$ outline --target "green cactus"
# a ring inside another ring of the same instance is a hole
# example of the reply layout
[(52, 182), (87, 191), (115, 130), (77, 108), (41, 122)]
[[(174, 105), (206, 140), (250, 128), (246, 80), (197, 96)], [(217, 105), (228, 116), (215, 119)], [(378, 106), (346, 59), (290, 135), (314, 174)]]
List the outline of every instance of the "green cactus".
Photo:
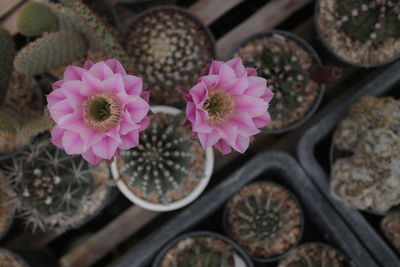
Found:
[(231, 246), (219, 238), (211, 236), (196, 236), (183, 239), (174, 247), (168, 251), (161, 262), (160, 267), (168, 267), (172, 266), (181, 267), (223, 267), (234, 266), (234, 257), (235, 251)]
[(184, 87), (184, 88), (193, 86), (196, 82), (197, 77), (202, 71), (211, 61), (214, 56), (212, 41), (207, 33), (198, 22), (183, 12), (179, 10), (168, 8), (160, 8), (139, 17), (130, 27), (126, 42), (128, 55), (135, 59), (135, 72), (146, 78), (152, 93), (151, 101), (158, 104), (166, 104), (170, 105), (181, 106), (184, 99), (177, 89)]
[(243, 63), (247, 66), (256, 67), (259, 75), (267, 79), (268, 85), (276, 94), (270, 104), (269, 111), (273, 122), (265, 128), (271, 130), (283, 128), (301, 119), (310, 110), (316, 99), (319, 91), (318, 84), (311, 79), (312, 72), (317, 66), (309, 54), (296, 42), (282, 35), (276, 34), (275, 35), (256, 38), (247, 43), (237, 51), (236, 56), (242, 57)]
[(295, 244), (300, 239), (302, 220), (300, 207), (296, 201), (288, 192), (279, 186), (267, 183), (256, 183), (244, 188), (232, 198), (227, 207), (227, 225), (229, 234), (251, 255), (256, 257), (267, 258), (282, 254)]
[(154, 194), (157, 195), (157, 200), (161, 203), (169, 203), (173, 201), (166, 193), (171, 190), (178, 190), (183, 187), (184, 182), (189, 178), (201, 177), (202, 173), (195, 173), (192, 164), (196, 157), (193, 151), (193, 147), (197, 147), (197, 142), (191, 140), (191, 135), (179, 128), (180, 120), (171, 115), (163, 114), (155, 114), (150, 125), (145, 131), (138, 147), (122, 152), (122, 158), (123, 164), (120, 168), (121, 172), (126, 178), (127, 185), (131, 188), (139, 188), (143, 197), (149, 197)]
[(15, 55), (15, 45), (12, 36), (5, 30), (0, 28), (0, 85), (0, 106), (4, 102), (11, 77), (13, 69), (13, 63)]
[(343, 253), (329, 246), (322, 243), (307, 243), (297, 248), (293, 249), (285, 259), (279, 262), (278, 267), (343, 267), (352, 266)]
[(22, 34), (28, 36), (37, 36), (41, 35), (45, 32), (50, 31), (56, 24), (56, 18), (50, 10), (49, 8), (42, 4), (33, 1), (29, 1), (23, 5), (20, 9), (17, 20), (18, 31)]
[(374, 44), (381, 43), (391, 38), (400, 38), (400, 2), (391, 0), (342, 0), (337, 2), (336, 18), (338, 23), (346, 33), (349, 36), (353, 39), (363, 43)]
[(86, 51), (87, 47), (84, 37), (79, 33), (71, 31), (62, 31), (58, 32), (50, 33), (24, 47), (17, 55), (14, 62), (14, 66), (17, 71), (29, 75), (36, 75), (42, 73), (51, 68), (66, 64), (84, 55)]
[(72, 222), (71, 218), (77, 214), (81, 208), (84, 202), (89, 200), (93, 189), (93, 179), (87, 162), (81, 158), (68, 155), (62, 150), (57, 148), (52, 144), (46, 139), (31, 145), (26, 151), (14, 158), (12, 166), (8, 168), (7, 176), (14, 184), (17, 197), (17, 204), (28, 224), (32, 224), (33, 229), (39, 228), (44, 229), (49, 226), (70, 226)]

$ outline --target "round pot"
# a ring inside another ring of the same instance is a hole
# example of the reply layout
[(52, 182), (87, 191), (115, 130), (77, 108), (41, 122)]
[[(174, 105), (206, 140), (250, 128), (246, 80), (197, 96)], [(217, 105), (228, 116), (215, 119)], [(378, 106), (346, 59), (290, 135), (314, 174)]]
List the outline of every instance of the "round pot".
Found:
[[(310, 56), (313, 61), (315, 66), (319, 68), (322, 64), (320, 59), (318, 55), (312, 47), (304, 40), (296, 35), (289, 32), (277, 30), (268, 30), (266, 31), (260, 32), (250, 36), (243, 40), (236, 46), (233, 48), (229, 54), (229, 58), (234, 57), (236, 52), (243, 47), (248, 43), (254, 40), (259, 38), (266, 37), (278, 36), (278, 37), (293, 41), (301, 47)], [(295, 129), (299, 127), (303, 124), (315, 113), (319, 106), (322, 100), (325, 90), (325, 85), (320, 84), (318, 87), (318, 94), (314, 102), (307, 112), (306, 112), (302, 118), (281, 128), (275, 129), (262, 129), (262, 132), (269, 134), (280, 134), (288, 132)]]
[[(369, 208), (370, 209), (360, 210), (360, 211), (368, 213), (373, 215), (380, 216), (392, 215), (400, 212), (400, 204), (396, 206), (395, 206), (388, 210), (389, 211), (383, 212), (375, 211)], [(329, 156), (329, 160), (331, 169), (337, 158), (338, 160), (340, 152), (340, 151), (335, 148), (333, 141), (332, 140), (330, 147)]]
[[(278, 187), (283, 190), (290, 195), (292, 199), (296, 202), (300, 212), (299, 216), (301, 221), (300, 233), (298, 236), (296, 241), (288, 250), (281, 254), (267, 258), (264, 258), (251, 255), (246, 249), (242, 247), (242, 248), (252, 260), (258, 262), (263, 263), (274, 262), (279, 260), (287, 256), (293, 248), (295, 248), (299, 243), (303, 235), (304, 229), (304, 216), (302, 208), (299, 201), (295, 195), (291, 191), (279, 184), (273, 182), (267, 181), (269, 182), (263, 181), (259, 181), (252, 183), (245, 186), (246, 187), (254, 185), (259, 184), (271, 185), (275, 187)], [(228, 203), (230, 203), (234, 197), (239, 191), (238, 191), (230, 198), (224, 208), (223, 215), (223, 228), (225, 233), (234, 240), (231, 236), (228, 225)], [(239, 242), (235, 242), (240, 246)]]
[(376, 63), (360, 63), (351, 61), (342, 56), (335, 52), (329, 43), (323, 38), (323, 34), (319, 25), (318, 20), (319, 15), (320, 11), (320, 5), (321, 0), (317, 0), (315, 3), (314, 10), (314, 14), (313, 18), (314, 22), (314, 26), (318, 40), (319, 40), (327, 51), (338, 61), (344, 64), (355, 67), (362, 68), (372, 68), (384, 66), (396, 61), (400, 58), (400, 53), (392, 58), (387, 60)]
[(253, 264), (244, 251), (234, 242), (228, 238), (220, 234), (214, 232), (204, 231), (195, 231), (179, 236), (172, 240), (159, 252), (152, 265), (152, 267), (158, 267), (160, 266), (165, 255), (171, 249), (177, 245), (179, 241), (183, 240), (187, 238), (208, 236), (213, 237), (219, 239), (223, 241), (232, 247), (233, 247), (237, 254), (234, 255), (235, 261), (235, 265), (231, 267), (253, 267)]
[[(197, 82), (197, 78), (203, 70), (217, 55), (214, 37), (208, 27), (203, 24), (199, 19), (185, 9), (170, 5), (164, 5), (151, 8), (141, 13), (133, 19), (125, 33), (124, 47), (130, 57), (138, 57), (134, 72), (147, 78), (147, 82), (151, 90), (152, 96), (151, 102), (155, 105), (165, 105), (174, 106), (180, 108), (184, 107), (184, 99), (178, 89), (182, 88), (189, 88)], [(166, 34), (163, 38), (149, 37), (141, 32), (134, 32), (130, 29), (140, 29), (144, 28), (142, 22), (149, 18), (158, 18), (157, 23), (163, 25), (168, 20), (164, 18), (163, 14), (171, 14), (185, 23), (187, 28), (193, 29), (195, 32), (180, 32), (184, 27), (173, 25), (166, 25), (164, 29), (156, 30)], [(185, 48), (179, 43), (189, 41), (179, 39), (175, 36), (171, 37), (168, 30), (174, 27), (181, 36), (194, 37), (200, 36), (204, 37), (201, 44), (196, 43), (192, 40), (193, 45), (189, 45), (185, 42)], [(197, 58), (190, 58), (184, 49), (187, 48), (191, 52), (190, 56), (197, 55)], [(142, 43), (135, 43), (138, 40), (137, 35), (141, 35)], [(174, 69), (175, 63), (182, 63), (182, 66)], [(162, 42), (166, 39), (172, 42), (167, 44)], [(194, 65), (193, 62), (200, 62), (200, 65)], [(195, 52), (195, 47), (202, 52)], [(192, 64), (191, 70), (187, 65)], [(141, 50), (146, 48), (146, 52)], [(167, 74), (175, 74), (170, 76)]]
[(331, 250), (335, 251), (344, 258), (343, 260), (345, 261), (345, 265), (349, 267), (354, 267), (356, 266), (354, 262), (350, 260), (349, 259), (345, 254), (336, 248), (328, 244), (320, 242), (308, 242), (310, 243), (305, 243), (295, 248), (287, 255), (285, 259), (280, 260), (277, 266), (280, 267), (284, 267), (288, 265), (284, 265), (284, 261), (288, 260), (289, 257), (290, 259), (291, 254), (294, 253), (300, 249), (310, 246), (320, 246), (328, 250), (333, 251)]
[[(195, 200), (203, 192), (207, 185), (209, 181), (213, 171), (214, 161), (214, 157), (212, 148), (205, 149), (205, 162), (204, 175), (203, 177), (195, 189), (189, 194), (183, 198), (177, 201), (166, 204), (153, 203), (140, 198), (133, 193), (122, 179), (120, 177), (116, 159), (111, 165), (111, 173), (116, 182), (119, 189), (128, 199), (137, 205), (145, 209), (150, 210), (162, 212), (174, 210), (181, 208), (189, 204)], [(163, 113), (173, 115), (177, 115), (182, 112), (178, 109), (167, 106), (155, 106), (151, 108), (153, 113)]]

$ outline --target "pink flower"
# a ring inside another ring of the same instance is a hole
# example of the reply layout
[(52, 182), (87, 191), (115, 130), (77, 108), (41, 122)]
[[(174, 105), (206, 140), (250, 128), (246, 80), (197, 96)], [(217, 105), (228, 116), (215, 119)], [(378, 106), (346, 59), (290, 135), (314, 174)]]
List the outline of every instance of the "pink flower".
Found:
[(53, 84), (53, 90), (47, 97), (48, 107), (51, 117), (56, 124), (51, 133), (52, 143), (58, 147), (63, 148), (68, 155), (82, 155), (84, 159), (93, 164), (97, 164), (102, 158), (110, 161), (119, 154), (121, 149), (128, 149), (138, 146), (140, 133), (148, 126), (149, 122), (147, 115), (149, 111), (149, 94), (143, 90), (142, 78), (127, 74), (120, 62), (115, 59), (105, 60), (95, 64), (88, 60), (83, 67), (68, 66), (64, 73), (63, 80), (58, 81)]
[(242, 153), (246, 151), (252, 138), (252, 136), (260, 132), (259, 128), (266, 127), (271, 121), (268, 111), (269, 103), (274, 94), (267, 86), (267, 81), (263, 78), (257, 76), (257, 71), (253, 68), (245, 68), (240, 58), (235, 58), (226, 62), (218, 61), (213, 61), (208, 70), (205, 71), (205, 75), (200, 77), (198, 83), (190, 89), (186, 96), (186, 116), (188, 121), (192, 126), (194, 136), (198, 138), (204, 149), (214, 145), (223, 155), (231, 152), (232, 148)]

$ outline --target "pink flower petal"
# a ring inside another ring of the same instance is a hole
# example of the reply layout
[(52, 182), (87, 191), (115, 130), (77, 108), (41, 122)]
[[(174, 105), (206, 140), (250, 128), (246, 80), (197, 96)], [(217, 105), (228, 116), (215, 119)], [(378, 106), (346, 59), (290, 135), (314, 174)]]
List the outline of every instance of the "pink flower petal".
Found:
[(197, 83), (189, 92), (192, 97), (193, 101), (196, 105), (198, 105), (207, 99), (208, 95), (207, 90), (203, 83), (201, 82), (199, 83)]
[(62, 100), (66, 99), (66, 97), (63, 91), (64, 90), (60, 90), (56, 89), (46, 96), (48, 105), (47, 105), (50, 110), (52, 106)]
[(89, 70), (88, 72), (93, 76), (100, 80), (104, 80), (113, 75), (114, 74), (110, 67), (102, 61), (100, 61), (92, 66)]
[(242, 95), (247, 88), (249, 84), (248, 79), (247, 77), (242, 77), (242, 78), (231, 80), (226, 83), (225, 83), (224, 87), (223, 87), (225, 91), (229, 92), (234, 95)]
[(247, 69), (246, 67), (247, 76), (257, 76), (257, 72), (256, 68), (248, 67)]
[(61, 141), (62, 141), (62, 145), (64, 149), (67, 154), (72, 155), (82, 154), (84, 151), (84, 145), (83, 141), (80, 136), (80, 135), (71, 131), (65, 131)]
[(267, 89), (267, 81), (263, 78), (259, 77), (255, 77), (251, 76), (253, 77), (248, 77), (249, 85), (245, 92), (245, 94), (250, 95), (257, 97), (260, 97), (264, 95)]
[(64, 99), (52, 105), (51, 109), (49, 109), (50, 115), (52, 119), (56, 122), (58, 122), (62, 117), (70, 114), (73, 113), (74, 110), (70, 105), (67, 99)]
[(88, 71), (83, 68), (82, 68), (74, 66), (68, 66), (65, 71), (64, 74), (63, 79), (65, 82), (68, 81), (77, 80), (81, 80), (82, 78), (83, 73), (87, 72)]
[(139, 135), (137, 131), (132, 131), (125, 135), (123, 135), (121, 136), (122, 142), (119, 146), (120, 149), (129, 149), (135, 147), (139, 145)]
[(122, 75), (126, 75), (127, 74), (124, 68), (120, 62), (118, 60), (114, 59), (108, 59), (110, 60), (106, 60), (105, 63), (106, 64), (109, 66), (114, 73), (118, 73)]
[(88, 70), (95, 64), (90, 60), (86, 60), (86, 62), (84, 64), (83, 68), (87, 70)]
[(128, 95), (140, 95), (142, 91), (143, 87), (143, 79), (132, 75), (126, 75), (122, 77), (125, 85), (125, 89)]
[(251, 116), (259, 116), (263, 114), (267, 111), (268, 107), (268, 105), (263, 99), (247, 95), (243, 95), (239, 97), (235, 97), (236, 109), (241, 111), (242, 112), (246, 112)]
[(231, 123), (235, 124), (237, 126), (238, 134), (248, 137), (258, 134), (260, 131), (256, 126), (253, 121), (251, 116), (250, 116), (246, 113), (239, 112), (232, 118), (231, 119)]
[(92, 149), (89, 149), (89, 150), (83, 153), (82, 156), (85, 160), (94, 165), (99, 163), (101, 160), (101, 158), (97, 156), (93, 153)]
[(249, 137), (238, 136), (236, 139), (235, 147), (235, 151), (236, 150), (241, 153), (244, 153), (247, 149), (249, 147), (250, 139)]
[(207, 75), (202, 77), (201, 76), (200, 81), (204, 83), (205, 88), (210, 88), (215, 87), (216, 84), (218, 80), (218, 75)]
[(216, 144), (220, 138), (220, 137), (217, 131), (213, 130), (212, 132), (207, 134), (203, 133), (198, 133), (197, 135), (200, 142), (203, 148), (206, 149)]
[(65, 131), (64, 129), (60, 129), (60, 128), (56, 126), (52, 129), (51, 134), (51, 140), (54, 145), (60, 148), (62, 148), (62, 137)]
[(242, 61), (240, 57), (236, 57), (226, 62), (227, 66), (228, 64), (235, 72), (237, 78), (242, 77), (246, 75), (247, 74), (246, 69), (243, 65)]
[(124, 84), (121, 74), (117, 73), (107, 78), (103, 81), (104, 86), (106, 89), (106, 91), (110, 91), (114, 93), (117, 93), (125, 91)]
[(81, 81), (76, 80), (72, 80), (72, 81), (65, 82), (62, 86), (63, 91), (67, 99), (67, 100), (73, 108), (80, 108), (82, 103), (87, 99), (87, 97), (81, 93), (81, 88), (85, 86)]
[(219, 74), (218, 73), (218, 78), (217, 85), (215, 86), (222, 85), (227, 82), (231, 80), (236, 79), (236, 75), (233, 69), (229, 66), (225, 64), (221, 67)]
[(219, 75), (221, 69), (224, 65), (225, 63), (222, 61), (213, 60), (209, 68), (209, 72), (208, 75)]
[(103, 83), (98, 79), (89, 73), (84, 73), (82, 78), (82, 82), (86, 85), (81, 88), (81, 93), (86, 96), (90, 96), (96, 93), (103, 91), (105, 91), (105, 87)]
[(64, 80), (61, 80), (57, 81), (53, 83), (52, 84), (52, 89), (55, 90), (61, 87), (61, 86), (64, 82)]
[(270, 124), (271, 122), (271, 118), (269, 113), (265, 113), (257, 117), (255, 117), (252, 119), (254, 124), (257, 128), (262, 128)]
[(115, 141), (112, 137), (106, 136), (104, 136), (101, 140), (93, 145), (92, 148), (93, 153), (97, 156), (108, 160), (112, 159), (119, 145), (117, 141)]
[(148, 103), (138, 96), (137, 96), (131, 95), (133, 96), (130, 96), (129, 102), (127, 102), (124, 108), (124, 112), (128, 112), (131, 116), (132, 121), (136, 123), (144, 119), (147, 115), (150, 109)]
[(221, 154), (225, 155), (231, 152), (232, 150), (230, 146), (222, 139), (220, 139), (215, 145), (215, 147)]

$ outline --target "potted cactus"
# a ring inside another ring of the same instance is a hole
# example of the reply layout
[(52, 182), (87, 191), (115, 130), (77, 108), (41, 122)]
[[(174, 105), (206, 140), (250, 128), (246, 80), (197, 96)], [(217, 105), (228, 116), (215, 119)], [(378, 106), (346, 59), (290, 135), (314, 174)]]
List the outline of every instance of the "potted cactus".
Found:
[(313, 242), (311, 243), (306, 243), (294, 249), (289, 253), (287, 257), (279, 262), (278, 267), (318, 267), (322, 266), (327, 267), (348, 267), (353, 265), (347, 258), (344, 254), (335, 248), (327, 244), (321, 243)]
[(13, 63), (15, 52), (15, 45), (12, 36), (6, 30), (0, 29), (0, 57), (2, 61), (0, 65), (0, 159), (2, 160), (12, 156), (14, 152), (20, 149), (31, 140), (30, 139), (38, 133), (47, 129), (46, 119), (43, 117), (42, 112), (43, 103), (41, 91), (33, 77), (23, 74), (17, 73), (13, 68)]
[(372, 67), (387, 64), (399, 58), (400, 54), (400, 2), (391, 0), (362, 0), (358, 1), (350, 0), (318, 0), (316, 6), (316, 27), (320, 38), (327, 48), (341, 61), (359, 67)]
[(384, 234), (386, 237), (396, 249), (399, 253), (400, 251), (400, 214), (392, 214), (394, 215), (389, 215), (384, 217), (381, 222), (381, 230)]
[(330, 192), (337, 199), (354, 208), (378, 214), (385, 214), (397, 211), (400, 204), (400, 182), (398, 178), (400, 174), (398, 167), (400, 163), (400, 102), (390, 97), (378, 98), (371, 96), (366, 96), (350, 108), (347, 116), (339, 124), (333, 136), (333, 164), (331, 170)]
[(156, 258), (152, 266), (155, 267), (191, 266), (212, 267), (252, 267), (253, 265), (246, 254), (234, 243), (227, 238), (219, 234), (212, 232), (200, 231), (186, 234), (176, 238), (167, 245), (159, 254)]
[(14, 197), (14, 193), (8, 180), (6, 179), (4, 175), (0, 173), (0, 239), (7, 233), (10, 227), (14, 217), (15, 205), (14, 200), (13, 202)]
[(90, 165), (80, 157), (70, 156), (50, 143), (50, 141), (47, 137), (43, 137), (32, 144), (20, 154), (14, 157), (12, 164), (4, 166), (7, 178), (12, 181), (16, 197), (15, 199), (18, 211), (17, 215), (23, 218), (34, 230), (38, 228), (42, 229), (55, 228), (69, 229), (80, 225), (87, 221), (98, 213), (105, 204), (108, 198), (109, 193), (108, 180), (108, 166), (104, 163), (94, 166)]
[(131, 64), (125, 53), (112, 33), (89, 8), (80, 0), (75, 1), (59, 1), (62, 3), (50, 3), (44, 4), (28, 2), (20, 9), (18, 21), (19, 32), (28, 35), (40, 36), (38, 38), (21, 49), (16, 56), (14, 64), (15, 69), (21, 73), (32, 75), (42, 74), (46, 72), (52, 72), (57, 76), (61, 77), (66, 64), (70, 64), (77, 60), (81, 61), (85, 61), (90, 50), (90, 56), (94, 60), (114, 57), (118, 59), (129, 69)]
[(196, 83), (198, 76), (202, 71), (211, 61), (215, 56), (215, 50), (213, 37), (207, 28), (196, 18), (184, 10), (176, 7), (168, 6), (164, 6), (151, 9), (146, 11), (135, 18), (128, 30), (125, 45), (128, 55), (134, 59), (135, 63), (133, 72), (138, 74), (142, 77), (146, 77), (152, 95), (151, 100), (156, 104), (162, 104), (179, 106), (183, 106), (184, 100), (181, 94), (177, 89), (184, 88), (189, 88)]
[(302, 39), (290, 33), (281, 31), (270, 30), (256, 34), (244, 40), (233, 50), (232, 55), (241, 57), (245, 65), (256, 67), (259, 75), (267, 79), (268, 85), (276, 94), (270, 104), (269, 112), (273, 121), (263, 129), (268, 133), (282, 133), (293, 129), (297, 127), (307, 120), (317, 108), (322, 98), (324, 91), (324, 86), (319, 84), (312, 79), (312, 73), (321, 66), (319, 57), (312, 48)]
[(257, 182), (245, 187), (233, 196), (228, 203), (225, 209), (224, 216), (224, 227), (229, 236), (234, 240), (255, 260), (261, 262), (267, 262), (274, 261), (282, 257), (293, 247), (300, 241), (302, 234), (304, 221), (302, 211), (298, 201), (291, 192), (277, 184), (269, 182)]
[(189, 129), (181, 126), (183, 117), (179, 109), (165, 106), (156, 106), (151, 109), (154, 113), (149, 126), (141, 137), (140, 146), (121, 152), (121, 157), (114, 161), (111, 167), (113, 176), (117, 181), (117, 185), (123, 194), (134, 203), (146, 209), (158, 211), (167, 211), (177, 209), (187, 205), (199, 196), (208, 184), (213, 170), (213, 152), (211, 148), (203, 150), (198, 141), (193, 140)]

